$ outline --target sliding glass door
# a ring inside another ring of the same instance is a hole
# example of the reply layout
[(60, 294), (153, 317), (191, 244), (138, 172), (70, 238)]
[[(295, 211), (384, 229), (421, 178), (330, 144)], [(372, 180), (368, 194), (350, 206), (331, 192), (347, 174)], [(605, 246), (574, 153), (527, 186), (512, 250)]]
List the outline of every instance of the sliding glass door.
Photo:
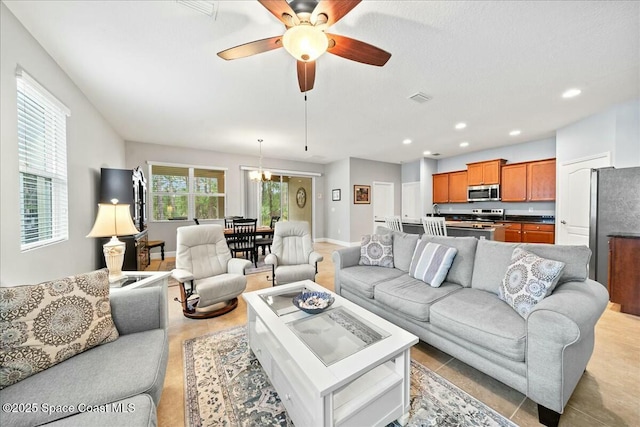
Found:
[(271, 181), (266, 181), (259, 183), (258, 200), (258, 215), (259, 223), (263, 225), (270, 225), (271, 217), (278, 216), (283, 220), (306, 221), (312, 226), (312, 178), (283, 175), (277, 175), (273, 174)]

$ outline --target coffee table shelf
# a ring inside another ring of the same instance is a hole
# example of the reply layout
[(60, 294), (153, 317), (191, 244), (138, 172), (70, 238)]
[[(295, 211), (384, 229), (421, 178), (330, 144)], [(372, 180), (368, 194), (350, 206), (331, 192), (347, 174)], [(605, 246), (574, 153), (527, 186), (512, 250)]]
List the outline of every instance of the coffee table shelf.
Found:
[[(243, 294), (243, 298), (247, 301), (249, 345), (270, 379), (289, 415), (296, 426), (343, 426), (352, 425), (383, 426), (397, 419), (402, 423), (406, 422), (409, 408), (409, 391), (410, 347), (418, 341), (417, 337), (337, 295), (333, 294), (335, 301), (331, 308), (320, 314), (310, 315), (299, 310), (290, 310), (287, 301), (304, 288), (308, 290), (327, 291), (319, 285), (309, 280)], [(344, 352), (332, 352), (331, 345), (340, 344), (344, 347), (353, 347)], [(312, 341), (314, 332), (323, 339), (321, 344)]]

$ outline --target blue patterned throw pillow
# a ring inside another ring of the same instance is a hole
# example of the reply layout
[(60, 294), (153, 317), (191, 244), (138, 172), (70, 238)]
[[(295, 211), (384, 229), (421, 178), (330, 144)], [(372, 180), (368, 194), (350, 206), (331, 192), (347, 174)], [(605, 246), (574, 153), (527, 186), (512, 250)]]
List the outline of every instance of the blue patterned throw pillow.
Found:
[(560, 275), (565, 266), (564, 262), (546, 259), (520, 248), (516, 248), (513, 252), (510, 264), (499, 288), (499, 298), (504, 301), (517, 311), (525, 320), (536, 304), (551, 293), (559, 281)]
[(420, 239), (414, 251), (409, 270), (409, 275), (414, 278), (421, 280), (433, 287), (439, 287), (444, 281), (457, 253), (457, 249), (452, 247), (425, 241)]
[(361, 256), (359, 261), (359, 265), (376, 266), (391, 268), (394, 268), (392, 233), (387, 234), (382, 234), (364, 235), (361, 240)]

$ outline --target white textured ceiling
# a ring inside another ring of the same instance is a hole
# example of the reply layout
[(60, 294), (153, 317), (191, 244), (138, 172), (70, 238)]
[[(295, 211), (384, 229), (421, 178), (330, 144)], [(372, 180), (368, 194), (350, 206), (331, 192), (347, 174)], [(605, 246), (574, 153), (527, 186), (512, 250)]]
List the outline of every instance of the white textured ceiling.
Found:
[[(327, 54), (318, 59), (315, 87), (308, 95), (308, 152), (304, 151), (304, 99), (298, 88), (294, 59), (282, 49), (232, 61), (221, 60), (215, 53), (246, 42), (282, 34), (285, 27), (256, 1), (218, 1), (215, 19), (168, 0), (164, 1), (4, 1), (7, 6), (51, 55), (125, 140), (192, 147), (250, 155), (258, 153), (257, 138), (263, 138), (263, 156), (326, 163), (349, 156), (391, 162), (411, 161), (421, 157), (424, 150), (441, 153), (443, 157), (552, 136), (555, 130), (615, 104), (640, 97), (640, 3), (636, 1), (446, 1), (363, 1), (329, 31), (368, 42), (392, 53), (390, 61), (382, 68), (365, 65)], [(572, 87), (581, 88), (583, 95), (569, 100), (561, 99), (561, 92)], [(434, 99), (421, 105), (407, 98), (420, 90)], [(468, 128), (458, 132), (453, 126), (460, 121), (468, 123)], [(518, 137), (507, 136), (511, 129), (522, 129)], [(465, 150), (459, 147), (461, 140), (471, 143)], [(401, 143), (406, 137), (414, 141), (409, 146)]]

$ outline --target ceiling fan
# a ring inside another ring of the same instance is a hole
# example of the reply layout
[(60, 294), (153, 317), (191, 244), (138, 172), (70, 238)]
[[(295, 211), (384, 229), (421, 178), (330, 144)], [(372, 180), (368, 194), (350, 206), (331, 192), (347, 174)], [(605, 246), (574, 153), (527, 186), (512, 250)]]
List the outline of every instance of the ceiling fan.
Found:
[(294, 0), (289, 3), (285, 0), (257, 0), (261, 4), (282, 22), (288, 30), (282, 35), (258, 40), (227, 49), (218, 53), (221, 58), (228, 60), (241, 58), (265, 52), (283, 47), (297, 60), (297, 71), (300, 90), (304, 92), (312, 89), (314, 85), (316, 67), (315, 60), (321, 55), (326, 52), (351, 60), (371, 65), (382, 66), (389, 60), (391, 54), (377, 47), (355, 39), (325, 32), (326, 29), (337, 22), (355, 7), (362, 0)]

